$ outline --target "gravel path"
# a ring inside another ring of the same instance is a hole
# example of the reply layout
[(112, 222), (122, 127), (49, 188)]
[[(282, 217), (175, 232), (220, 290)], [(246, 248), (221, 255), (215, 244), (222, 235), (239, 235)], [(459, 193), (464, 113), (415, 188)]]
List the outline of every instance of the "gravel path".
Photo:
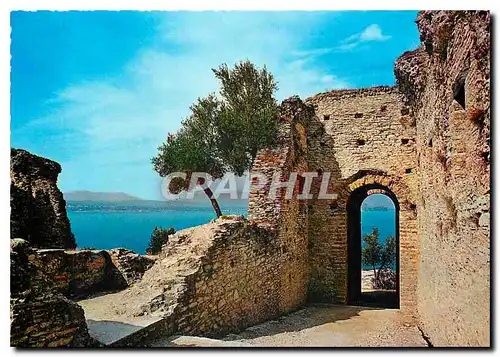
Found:
[(270, 321), (247, 329), (239, 334), (229, 335), (220, 340), (186, 336), (176, 336), (157, 340), (151, 347), (181, 346), (220, 347), (246, 347), (250, 346), (255, 347), (426, 347), (427, 345), (420, 332), (411, 318), (404, 315), (398, 310), (388, 309), (378, 309), (338, 305), (322, 306), (317, 305), (308, 307), (274, 321)]

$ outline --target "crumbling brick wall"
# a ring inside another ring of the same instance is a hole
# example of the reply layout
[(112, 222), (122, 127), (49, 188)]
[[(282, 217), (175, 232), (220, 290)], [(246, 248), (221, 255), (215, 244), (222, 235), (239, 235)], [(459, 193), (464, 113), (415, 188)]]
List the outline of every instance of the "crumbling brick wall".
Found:
[(30, 262), (36, 267), (36, 275), (32, 278), (71, 299), (83, 298), (96, 293), (122, 290), (142, 277), (145, 271), (154, 264), (154, 258), (140, 255), (129, 250), (119, 248), (108, 251), (102, 250), (74, 250), (52, 249), (33, 249), (29, 257)]
[(10, 291), (10, 320), (11, 333), (10, 339), (12, 347), (97, 347), (99, 344), (89, 336), (83, 309), (74, 302), (68, 299), (36, 277), (39, 277), (38, 267), (29, 258), (35, 253), (27, 241), (20, 239), (12, 239), (10, 255), (11, 282)]
[(251, 187), (248, 220), (235, 216), (223, 216), (214, 222), (180, 231), (169, 238), (154, 266), (145, 273), (141, 281), (114, 297), (110, 311), (119, 310), (131, 316), (150, 315), (162, 318), (138, 334), (119, 342), (122, 345), (134, 345), (139, 340), (143, 343), (159, 335), (177, 333), (211, 336), (221, 336), (272, 319), (301, 307), (306, 302), (308, 273), (307, 206), (305, 201), (299, 200), (297, 196), (300, 186), (298, 179), (293, 187), (294, 194), (292, 199), (285, 199), (286, 188), (278, 189), (275, 199), (269, 196), (270, 183), (274, 173), (278, 172), (287, 180), (291, 172), (304, 172), (307, 168), (307, 125), (313, 111), (295, 96), (282, 103), (279, 130), (279, 139), (276, 147), (263, 149), (258, 154), (252, 170), (265, 174), (269, 183), (262, 188)]
[(421, 238), (420, 253), (421, 257), (418, 280), (418, 310), (423, 331), (434, 345), (445, 346), (486, 346), (490, 344), (490, 128), (490, 14), (486, 11), (424, 11), (418, 14), (417, 23), (421, 35), (422, 47), (414, 51), (405, 53), (396, 61), (395, 72), (399, 86), (416, 122), (420, 181), (420, 189), (418, 197), (418, 228)]
[[(414, 252), (418, 246), (418, 236), (416, 230), (409, 228), (415, 226), (415, 198), (418, 187), (418, 173), (416, 155), (416, 131), (407, 107), (401, 102), (401, 96), (395, 87), (378, 87), (349, 90), (341, 90), (323, 93), (307, 99), (306, 103), (314, 107), (316, 116), (308, 134), (308, 161), (309, 171), (317, 171), (319, 177), (331, 173), (328, 193), (336, 193), (338, 198), (326, 200), (316, 199), (320, 189), (321, 179), (314, 180), (312, 192), (315, 198), (309, 201), (309, 257), (310, 265), (309, 298), (313, 301), (331, 301), (346, 302), (348, 282), (348, 220), (347, 203), (351, 192), (350, 185), (365, 185), (373, 183), (392, 189), (394, 182), (406, 188), (396, 193), (400, 209), (400, 248), (401, 304), (402, 308), (413, 309), (415, 304), (415, 276), (418, 257)], [(373, 176), (372, 171), (381, 173)], [(372, 177), (372, 181), (368, 182), (368, 177)]]
[[(214, 245), (203, 259), (204, 263), (203, 268), (194, 277), (196, 295), (192, 297), (189, 306), (199, 311), (192, 319), (186, 318), (185, 324), (190, 327), (188, 331), (193, 334), (193, 329), (207, 335), (218, 335), (223, 332), (236, 331), (259, 322), (271, 319), (300, 307), (306, 302), (308, 273), (307, 226), (307, 206), (305, 201), (298, 199), (300, 180), (296, 180), (293, 189), (294, 194), (290, 200), (285, 198), (286, 188), (278, 189), (275, 199), (270, 197), (269, 190), (273, 175), (278, 172), (283, 180), (288, 180), (292, 172), (302, 173), (307, 170), (307, 128), (314, 113), (310, 107), (304, 105), (298, 97), (293, 97), (284, 101), (280, 107), (280, 119), (278, 145), (274, 148), (266, 148), (259, 152), (251, 170), (266, 175), (267, 183), (262, 189), (251, 187), (248, 214), (249, 221), (227, 226), (240, 231), (232, 234), (232, 238), (226, 238), (226, 245)], [(222, 234), (228, 236), (228, 232), (224, 230)], [(221, 237), (215, 241), (224, 241)]]

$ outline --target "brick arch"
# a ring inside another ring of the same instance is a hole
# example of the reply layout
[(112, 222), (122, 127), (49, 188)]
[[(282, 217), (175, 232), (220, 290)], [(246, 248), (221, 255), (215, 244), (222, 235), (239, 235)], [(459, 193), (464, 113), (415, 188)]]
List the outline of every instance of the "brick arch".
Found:
[(344, 181), (345, 187), (342, 199), (347, 222), (346, 237), (345, 241), (347, 252), (346, 261), (348, 276), (346, 283), (346, 301), (351, 302), (360, 296), (356, 296), (356, 288), (360, 288), (355, 285), (361, 282), (361, 270), (352, 272), (352, 263), (361, 265), (360, 256), (352, 258), (354, 254), (360, 255), (361, 243), (360, 221), (361, 217), (360, 210), (361, 204), (368, 195), (368, 191), (372, 189), (379, 189), (393, 201), (396, 208), (396, 235), (398, 243), (397, 261), (398, 279), (397, 290), (398, 296), (397, 307), (407, 310), (414, 310), (415, 302), (417, 271), (417, 265), (418, 238), (416, 228), (416, 210), (411, 198), (411, 193), (400, 177), (392, 176), (381, 170), (361, 170)]
[(399, 255), (399, 305), (402, 310), (415, 310), (417, 276), (418, 242), (415, 205), (410, 190), (402, 177), (390, 174), (382, 170), (370, 169), (372, 170), (360, 170), (346, 178), (338, 180), (332, 183), (332, 191), (338, 194), (337, 198), (331, 201), (323, 200), (317, 200), (312, 203), (310, 215), (315, 221), (309, 227), (310, 278), (308, 292), (309, 302), (349, 302), (349, 277), (348, 226), (349, 216), (348, 207), (349, 199), (353, 193), (359, 192), (360, 188), (371, 189), (376, 188), (383, 189), (393, 200), (398, 209)]
[(415, 208), (414, 200), (412, 198), (410, 190), (403, 181), (401, 177), (387, 174), (384, 170), (361, 170), (352, 175), (345, 180), (345, 190), (343, 190), (345, 202), (353, 191), (363, 186), (376, 185), (380, 186), (393, 193), (396, 197), (401, 209), (409, 209), (414, 210)]

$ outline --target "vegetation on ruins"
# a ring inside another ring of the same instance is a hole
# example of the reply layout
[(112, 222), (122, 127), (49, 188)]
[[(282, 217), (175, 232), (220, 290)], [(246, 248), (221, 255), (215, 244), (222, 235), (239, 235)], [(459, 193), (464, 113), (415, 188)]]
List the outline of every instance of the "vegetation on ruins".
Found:
[(151, 235), (149, 245), (146, 251), (148, 255), (153, 255), (157, 254), (161, 251), (162, 245), (167, 244), (169, 236), (174, 234), (176, 230), (172, 227), (167, 229), (155, 227)]
[[(219, 94), (213, 93), (199, 99), (190, 108), (192, 114), (182, 122), (181, 128), (174, 134), (169, 134), (167, 139), (158, 149), (158, 155), (152, 159), (155, 171), (164, 177), (174, 172), (186, 172), (186, 179), (178, 178), (172, 180), (169, 187), (170, 192), (177, 193), (188, 190), (192, 172), (206, 172), (215, 179), (220, 178), (227, 172), (233, 172), (239, 176), (251, 167), (259, 149), (275, 144), (277, 137), (277, 118), (278, 107), (274, 94), (278, 88), (273, 76), (264, 66), (261, 70), (248, 60), (236, 64), (231, 70), (225, 63), (212, 71), (220, 84)], [(223, 214), (209, 186), (203, 189), (210, 200), (218, 218)], [(203, 179), (199, 179), (197, 183), (201, 185), (205, 183)]]
[(377, 227), (373, 227), (371, 234), (366, 234), (363, 238), (365, 245), (362, 250), (362, 256), (363, 264), (373, 267), (374, 277), (372, 281), (373, 288), (378, 289), (385, 289), (390, 290), (396, 288), (396, 273), (390, 268), (395, 264), (396, 258), (396, 238), (390, 235), (386, 240), (384, 245), (381, 244), (379, 240), (379, 231)]

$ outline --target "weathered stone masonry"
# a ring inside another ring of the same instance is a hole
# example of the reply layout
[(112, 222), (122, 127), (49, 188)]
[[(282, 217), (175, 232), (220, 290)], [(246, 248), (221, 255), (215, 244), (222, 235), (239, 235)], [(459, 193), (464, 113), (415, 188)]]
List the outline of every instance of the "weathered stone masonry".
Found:
[[(317, 125), (309, 134), (308, 169), (322, 175), (327, 172), (331, 173), (329, 191), (338, 194), (338, 198), (334, 200), (313, 199), (309, 201), (309, 258), (311, 275), (309, 285), (309, 293), (311, 301), (348, 302), (348, 214), (347, 204), (353, 190), (370, 185), (378, 185), (395, 194), (399, 205), (401, 305), (402, 309), (413, 309), (415, 304), (415, 280), (418, 257), (418, 238), (416, 230), (415, 195), (418, 188), (416, 153), (416, 133), (414, 123), (409, 116), (408, 108), (403, 105), (400, 95), (395, 87), (375, 87), (363, 89), (335, 91), (319, 94), (305, 101), (315, 109)], [(320, 179), (313, 186), (313, 195), (318, 196)]]
[(55, 282), (51, 279), (45, 279), (40, 275), (37, 267), (32, 258), (36, 251), (30, 247), (28, 242), (22, 239), (12, 239), (10, 255), (11, 282), (10, 291), (10, 313), (11, 327), (10, 336), (11, 346), (22, 347), (95, 347), (100, 344), (91, 338), (88, 332), (83, 309), (74, 302), (66, 298), (51, 286)]
[(78, 347), (95, 346), (99, 344), (88, 335), (83, 309), (71, 299), (80, 299), (96, 293), (109, 292), (123, 290), (141, 278), (143, 273), (153, 265), (155, 259), (120, 248), (104, 251), (49, 249), (34, 249), (24, 239), (11, 239), (11, 345), (19, 347), (55, 347), (59, 346)]
[(46, 248), (75, 248), (76, 244), (70, 226), (66, 211), (65, 202), (61, 193), (57, 186), (57, 179), (62, 167), (56, 162), (32, 154), (24, 150), (16, 149), (11, 149), (11, 205), (11, 238), (22, 238), (31, 242), (32, 246)]
[[(99, 298), (106, 308), (99, 319), (128, 322), (135, 318), (152, 318), (153, 323), (113, 345), (130, 346), (145, 344), (158, 336), (179, 333), (194, 335), (221, 336), (292, 311), (307, 302), (349, 302), (353, 277), (348, 265), (352, 260), (352, 238), (361, 239), (354, 223), (359, 217), (359, 205), (370, 189), (380, 190), (393, 199), (398, 210), (400, 275), (399, 280), (400, 304), (403, 313), (416, 317), (423, 332), (435, 346), (489, 346), (490, 271), (489, 246), (490, 185), (489, 12), (428, 12), (419, 13), (417, 21), (424, 46), (399, 58), (395, 70), (399, 87), (379, 87), (321, 93), (302, 102), (297, 96), (286, 100), (281, 105), (278, 145), (259, 151), (252, 170), (265, 174), (269, 181), (277, 172), (286, 180), (292, 172), (316, 171), (318, 175), (312, 186), (313, 200), (285, 199), (285, 188), (274, 198), (268, 197), (269, 186), (251, 189), (247, 221), (240, 217), (222, 217), (215, 222), (181, 231), (172, 236), (151, 268), (138, 280), (134, 269), (118, 268), (129, 285), (136, 280), (128, 289)], [(100, 284), (105, 276), (99, 255), (80, 255), (81, 261), (73, 265), (58, 251), (42, 251), (42, 256), (29, 261), (30, 252), (22, 244), (11, 249), (11, 303), (14, 342), (24, 346), (73, 346), (96, 345), (83, 320), (82, 310), (61, 295), (53, 296), (44, 291), (28, 291), (30, 286), (38, 286), (32, 267), (49, 255), (57, 257), (44, 276), (57, 274), (67, 266), (96, 268), (89, 281), (84, 268), (84, 284), (80, 285), (85, 292)], [(328, 192), (339, 194), (335, 199), (316, 200), (321, 178), (331, 173)], [(14, 187), (20, 182), (23, 193), (33, 192), (31, 181), (13, 177)], [(14, 213), (13, 226), (24, 227), (22, 209), (21, 204)], [(57, 302), (65, 307), (47, 324), (42, 320), (53, 312)], [(51, 285), (63, 293), (76, 274), (70, 279)], [(299, 193), (303, 181), (298, 178), (293, 191)], [(17, 196), (26, 199), (27, 208), (31, 203), (31, 193)], [(120, 253), (110, 253), (112, 262), (120, 261)], [(62, 215), (50, 215), (49, 226)], [(30, 311), (25, 323), (23, 309)]]
[(420, 185), (417, 207), (418, 213), (418, 230), (421, 238), (417, 295), (419, 316), (422, 328), (434, 345), (445, 346), (488, 346), (490, 342), (490, 14), (486, 11), (425, 11), (418, 14), (417, 22), (423, 46), (417, 50), (403, 54), (396, 62), (395, 71), (399, 87), (402, 91), (416, 121)]

